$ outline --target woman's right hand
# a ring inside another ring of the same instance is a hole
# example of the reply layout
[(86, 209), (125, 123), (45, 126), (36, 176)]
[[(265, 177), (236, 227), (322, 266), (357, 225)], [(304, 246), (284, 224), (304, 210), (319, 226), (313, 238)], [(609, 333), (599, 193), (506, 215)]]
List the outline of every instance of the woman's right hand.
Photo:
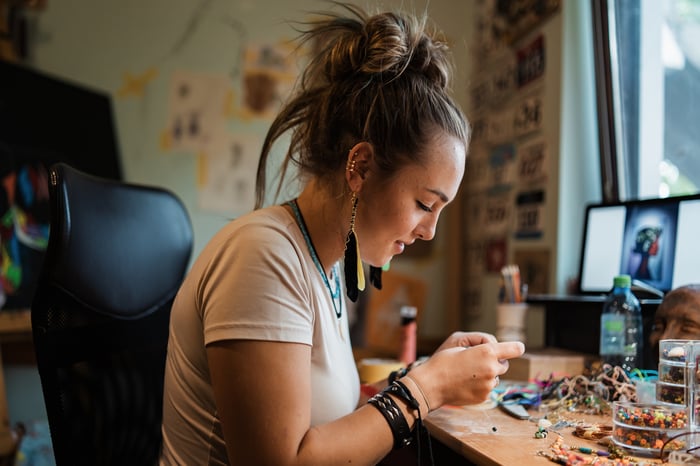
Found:
[(498, 377), (508, 371), (508, 360), (522, 355), (525, 350), (524, 344), (520, 342), (497, 342), (489, 341), (474, 346), (466, 347), (453, 347), (439, 350), (424, 363), (411, 370), (410, 377), (419, 384), (428, 400), (429, 405), (433, 410), (444, 404), (455, 405), (467, 405), (481, 403), (487, 399), (491, 391), (498, 383)]

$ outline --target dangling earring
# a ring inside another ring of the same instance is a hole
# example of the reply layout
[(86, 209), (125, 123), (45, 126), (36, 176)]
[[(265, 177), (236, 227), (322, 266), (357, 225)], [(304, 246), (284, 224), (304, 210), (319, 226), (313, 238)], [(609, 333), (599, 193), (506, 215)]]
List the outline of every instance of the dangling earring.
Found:
[[(347, 296), (351, 301), (356, 302), (360, 291), (365, 289), (365, 278), (361, 259), (359, 246), (354, 229), (358, 199), (353, 191), (351, 200), (352, 208), (350, 227), (346, 240), (344, 267)], [(352, 163), (352, 169), (354, 169), (354, 160)]]

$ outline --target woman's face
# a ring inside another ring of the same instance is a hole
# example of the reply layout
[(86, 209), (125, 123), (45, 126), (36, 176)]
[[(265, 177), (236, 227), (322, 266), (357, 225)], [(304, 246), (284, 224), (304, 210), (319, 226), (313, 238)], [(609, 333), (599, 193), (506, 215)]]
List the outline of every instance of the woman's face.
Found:
[(442, 133), (427, 146), (426, 165), (410, 165), (405, 167), (391, 180), (381, 180), (376, 177), (368, 178), (359, 194), (358, 210), (355, 229), (358, 239), (362, 260), (371, 265), (379, 267), (390, 261), (392, 257), (403, 252), (404, 248), (418, 239), (431, 240), (434, 236), (438, 218), (444, 207), (455, 198), (465, 170), (466, 149), (462, 141), (452, 136)]

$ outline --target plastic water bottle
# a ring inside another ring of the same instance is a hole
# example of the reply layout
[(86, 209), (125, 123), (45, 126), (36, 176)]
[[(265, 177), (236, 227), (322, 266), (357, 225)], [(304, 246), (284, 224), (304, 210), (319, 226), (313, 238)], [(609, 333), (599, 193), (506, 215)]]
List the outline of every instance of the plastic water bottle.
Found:
[(608, 296), (604, 304), (601, 316), (600, 337), (600, 353), (603, 363), (622, 367), (625, 371), (629, 372), (638, 367), (642, 363), (643, 347), (643, 332), (641, 306), (639, 301), (631, 290), (631, 277), (627, 275), (619, 275), (614, 278), (613, 290)]

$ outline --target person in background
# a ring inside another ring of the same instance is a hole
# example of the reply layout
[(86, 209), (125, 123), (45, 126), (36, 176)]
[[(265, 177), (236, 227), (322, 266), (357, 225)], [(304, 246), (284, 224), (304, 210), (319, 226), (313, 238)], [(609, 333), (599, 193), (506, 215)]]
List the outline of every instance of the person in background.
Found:
[(659, 362), (659, 341), (666, 339), (685, 339), (700, 340), (700, 284), (690, 284), (675, 288), (666, 294), (655, 313), (652, 329), (649, 336), (649, 340), (655, 364)]
[[(454, 332), (425, 363), (393, 375), (396, 380), (361, 389), (350, 340), (344, 291), (354, 301), (367, 281), (381, 287), (381, 267), (417, 240), (433, 240), (439, 215), (456, 196), (464, 173), (469, 135), (468, 122), (449, 94), (450, 64), (446, 42), (429, 30), (426, 18), (391, 12), (369, 15), (356, 6), (338, 5), (343, 14), (325, 13), (308, 23), (301, 39), (318, 50), (305, 69), (297, 89), (272, 124), (263, 145), (258, 171), (256, 210), (227, 224), (203, 249), (181, 286), (172, 310), (164, 392), (161, 465), (371, 465), (410, 442), (417, 424), (431, 411), (445, 404), (464, 405), (483, 402), (508, 368), (508, 359), (524, 354), (521, 342), (497, 342), (493, 335), (476, 332)], [(289, 167), (296, 170), (303, 185), (298, 197), (282, 204), (263, 207), (267, 172), (273, 144), (290, 134), (277, 192)], [(362, 262), (370, 264), (369, 278), (364, 278)]]

